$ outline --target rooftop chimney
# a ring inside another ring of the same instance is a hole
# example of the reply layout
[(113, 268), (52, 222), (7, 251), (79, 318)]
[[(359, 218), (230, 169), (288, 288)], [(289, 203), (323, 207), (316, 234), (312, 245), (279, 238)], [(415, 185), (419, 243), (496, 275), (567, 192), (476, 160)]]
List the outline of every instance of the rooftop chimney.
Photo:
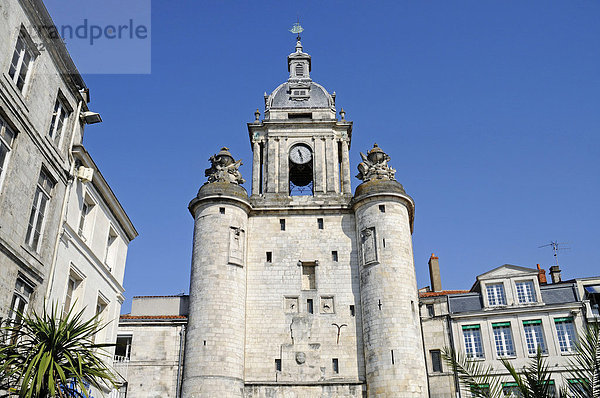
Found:
[(431, 285), (431, 291), (436, 292), (442, 290), (441, 278), (440, 273), (439, 262), (439, 258), (432, 253), (428, 263), (429, 265), (429, 269)]
[(550, 267), (550, 275), (553, 283), (555, 284), (561, 282), (561, 271), (558, 265), (556, 265)]
[(537, 264), (538, 274), (538, 280), (541, 286), (547, 284), (546, 271), (540, 267), (540, 264)]

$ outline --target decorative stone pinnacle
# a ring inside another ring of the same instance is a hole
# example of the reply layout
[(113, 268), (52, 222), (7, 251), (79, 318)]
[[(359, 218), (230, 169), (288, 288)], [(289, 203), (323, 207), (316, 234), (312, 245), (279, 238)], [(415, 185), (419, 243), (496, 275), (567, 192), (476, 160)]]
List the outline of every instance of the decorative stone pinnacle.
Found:
[(222, 147), (219, 153), (212, 156), (209, 159), (211, 163), (211, 167), (205, 170), (205, 176), (208, 177), (208, 183), (221, 182), (227, 182), (237, 184), (241, 184), (246, 183), (239, 170), (239, 166), (243, 164), (241, 160), (235, 161), (227, 147)]
[(260, 113), (259, 109), (257, 108), (255, 112), (254, 111), (255, 119), (255, 123), (259, 123)]
[(356, 177), (364, 182), (380, 179), (385, 180), (395, 180), (395, 176), (396, 170), (390, 167), (387, 163), (391, 158), (375, 143), (372, 149), (368, 151), (367, 155), (360, 153), (362, 161), (358, 166), (359, 173)]
[(341, 120), (344, 121), (345, 121), (345, 117), (346, 113), (343, 108), (342, 108), (339, 113), (341, 117)]

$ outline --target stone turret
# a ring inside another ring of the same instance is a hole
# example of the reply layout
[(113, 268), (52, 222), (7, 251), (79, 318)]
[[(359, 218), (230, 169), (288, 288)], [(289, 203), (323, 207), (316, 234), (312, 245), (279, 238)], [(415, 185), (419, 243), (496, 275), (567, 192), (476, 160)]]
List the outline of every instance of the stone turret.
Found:
[(414, 213), (414, 202), (395, 179), (395, 170), (386, 164), (391, 158), (375, 144), (365, 157), (361, 152), (362, 162), (358, 165), (359, 173), (358, 178), (364, 181), (357, 188), (353, 199), (359, 255), (360, 284), (367, 391), (368, 397), (427, 397), (427, 384), (419, 317), (417, 288), (412, 248), (412, 229)]
[(209, 180), (200, 189), (196, 198), (191, 201), (189, 209), (195, 221), (190, 292), (190, 309), (188, 331), (186, 338), (184, 378), (181, 395), (187, 398), (204, 397), (242, 397), (244, 386), (244, 358), (246, 271), (246, 238), (250, 206), (245, 189), (238, 184), (245, 182), (238, 169), (241, 161), (235, 162), (227, 148), (223, 148), (219, 153), (210, 158), (212, 165), (205, 173)]

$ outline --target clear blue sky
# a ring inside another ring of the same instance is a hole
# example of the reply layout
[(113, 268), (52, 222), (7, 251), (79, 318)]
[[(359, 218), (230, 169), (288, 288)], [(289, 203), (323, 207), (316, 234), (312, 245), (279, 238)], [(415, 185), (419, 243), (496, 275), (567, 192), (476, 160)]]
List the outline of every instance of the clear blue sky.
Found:
[(296, 43), (288, 30), (299, 15), (304, 28), (303, 46), (312, 56), (312, 78), (337, 94), (337, 103), (354, 123), (351, 159), (354, 176), (360, 152), (369, 149), (375, 141), (391, 155), (397, 178), (416, 202), (414, 253), (419, 286), (429, 285), (427, 261), (432, 251), (439, 255), (444, 289), (470, 288), (476, 275), (506, 263), (534, 267), (537, 262), (547, 268), (553, 263), (552, 250), (537, 247), (552, 240), (568, 242), (571, 249), (560, 254), (564, 278), (600, 275), (598, 263), (600, 111), (600, 2), (594, 1), (359, 1), (251, 1), (154, 1), (152, 5), (152, 73), (148, 75), (84, 75), (92, 94), (91, 108), (103, 115), (104, 123), (87, 128), (85, 143), (141, 234), (130, 246), (124, 284), (128, 300), (122, 309), (127, 312), (133, 295), (158, 295), (188, 292), (193, 221), (186, 207), (204, 181), (209, 156), (226, 146), (245, 163), (241, 170), (248, 181), (251, 176), (251, 152), (246, 126), (258, 106), (263, 111), (263, 94), (287, 79), (286, 58)]

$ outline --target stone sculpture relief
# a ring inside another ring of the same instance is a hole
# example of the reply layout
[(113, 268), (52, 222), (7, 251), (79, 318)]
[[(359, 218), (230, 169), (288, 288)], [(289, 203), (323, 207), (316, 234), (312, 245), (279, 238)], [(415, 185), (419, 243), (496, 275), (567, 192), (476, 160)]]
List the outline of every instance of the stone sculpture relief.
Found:
[(233, 157), (225, 146), (218, 153), (210, 157), (211, 167), (205, 170), (205, 176), (208, 177), (208, 183), (221, 182), (227, 182), (237, 184), (241, 184), (246, 183), (239, 170), (240, 165), (242, 165), (242, 160), (235, 161)]
[(395, 176), (396, 170), (390, 167), (387, 163), (391, 158), (375, 143), (373, 148), (365, 155), (361, 152), (360, 154), (363, 161), (358, 166), (359, 174), (355, 177), (365, 182), (378, 179), (391, 180), (395, 180)]
[(376, 246), (375, 227), (364, 229), (361, 233), (361, 249), (363, 257), (363, 264), (365, 265), (373, 263), (378, 261)]
[(229, 263), (243, 266), (244, 262), (244, 257), (245, 235), (244, 231), (240, 228), (234, 227), (230, 227), (229, 253)]

